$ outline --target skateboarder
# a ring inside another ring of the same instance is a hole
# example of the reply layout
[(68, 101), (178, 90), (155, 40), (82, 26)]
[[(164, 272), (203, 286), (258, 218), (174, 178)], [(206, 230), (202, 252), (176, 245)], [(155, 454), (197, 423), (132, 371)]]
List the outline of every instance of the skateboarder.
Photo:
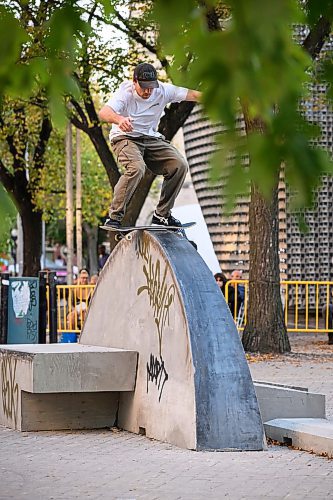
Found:
[(125, 214), (127, 205), (147, 168), (155, 174), (163, 175), (164, 179), (159, 202), (152, 218), (152, 224), (171, 226), (181, 226), (180, 222), (171, 215), (171, 210), (184, 181), (188, 167), (185, 159), (157, 130), (160, 119), (165, 107), (169, 103), (184, 101), (198, 101), (201, 95), (199, 91), (178, 87), (168, 83), (163, 83), (157, 80), (157, 72), (151, 64), (141, 63), (134, 70), (133, 81), (123, 82), (113, 96), (99, 112), (100, 119), (112, 124), (110, 135), (111, 146), (118, 163), (122, 165), (125, 171), (114, 188), (113, 198), (109, 213), (104, 223), (105, 226), (118, 228)]

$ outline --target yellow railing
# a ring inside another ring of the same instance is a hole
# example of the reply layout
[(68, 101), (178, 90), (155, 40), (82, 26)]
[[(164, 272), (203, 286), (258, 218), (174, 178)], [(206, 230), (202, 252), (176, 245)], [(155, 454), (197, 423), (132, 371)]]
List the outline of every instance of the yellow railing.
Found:
[[(333, 332), (333, 328), (330, 308), (333, 314), (333, 281), (281, 281), (280, 285), (282, 305), (283, 305), (285, 323), (289, 332), (311, 332), (315, 333), (324, 332)], [(243, 330), (247, 320), (249, 289), (248, 280), (229, 280), (225, 287), (225, 295), (226, 301), (231, 309), (232, 314), (239, 330)], [(244, 294), (244, 301), (240, 300), (237, 290), (243, 286)], [(234, 287), (231, 293), (230, 287)]]
[[(289, 332), (333, 332), (333, 327), (330, 316), (330, 305), (333, 313), (333, 281), (282, 281), (280, 286), (285, 323)], [(58, 333), (69, 332), (80, 333), (95, 285), (57, 285), (57, 315)], [(225, 288), (225, 297), (228, 304), (232, 296), (236, 296), (230, 309), (239, 330), (243, 330), (247, 320), (249, 296), (249, 289), (248, 280), (229, 280)], [(240, 301), (237, 291), (238, 287), (244, 287), (244, 301)], [(235, 293), (231, 293), (230, 287), (234, 287)]]
[[(91, 298), (94, 291), (95, 285), (57, 285), (57, 321), (58, 333), (71, 332), (80, 333)], [(49, 310), (49, 291), (47, 288), (47, 292), (48, 312)]]

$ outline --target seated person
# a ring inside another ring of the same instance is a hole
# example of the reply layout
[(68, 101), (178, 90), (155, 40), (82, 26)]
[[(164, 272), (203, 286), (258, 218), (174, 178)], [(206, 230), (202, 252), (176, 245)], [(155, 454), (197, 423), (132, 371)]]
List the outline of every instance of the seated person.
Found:
[[(224, 273), (220, 272), (215, 274), (214, 277), (221, 291), (224, 296), (226, 295), (225, 291), (228, 280)], [(228, 285), (228, 304), (232, 314), (234, 317), (235, 309), (235, 288), (233, 284)], [(238, 312), (240, 306), (241, 300), (238, 289), (238, 286), (237, 289), (237, 310)]]
[[(229, 295), (232, 288), (233, 290), (233, 297), (232, 304), (229, 304), (233, 315), (236, 317), (238, 314), (242, 305), (244, 304), (245, 298), (245, 287), (243, 283), (233, 283), (237, 281), (242, 279), (242, 271), (237, 269), (230, 274), (230, 281), (234, 282), (229, 285)], [(235, 291), (237, 292), (235, 295)]]
[[(323, 316), (325, 322), (325, 326), (328, 330), (332, 330), (333, 328), (333, 305), (331, 304), (327, 304), (322, 307), (322, 318)], [(328, 343), (329, 345), (333, 345), (333, 332), (331, 331), (332, 332), (327, 332), (328, 334)]]
[(84, 321), (88, 306), (91, 293), (90, 287), (88, 289), (89, 279), (89, 275), (88, 270), (84, 268), (79, 271), (79, 273), (77, 281), (76, 286), (71, 289), (72, 293), (70, 294), (72, 300), (69, 300), (69, 304), (73, 304), (68, 308), (69, 312), (67, 316), (67, 328), (70, 330), (76, 330), (81, 329)]

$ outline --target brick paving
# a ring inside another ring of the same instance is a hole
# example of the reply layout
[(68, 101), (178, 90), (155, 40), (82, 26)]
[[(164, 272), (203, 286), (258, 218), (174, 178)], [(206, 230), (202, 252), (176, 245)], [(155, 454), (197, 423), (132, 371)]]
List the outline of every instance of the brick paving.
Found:
[[(0, 426), (0, 499), (32, 499), (36, 500), (55, 499), (109, 499), (113, 500), (162, 499), (218, 499), (222, 498), (254, 500), (261, 499), (324, 499), (333, 498), (333, 461), (302, 451), (272, 445), (264, 452), (221, 453), (207, 452), (193, 452), (118, 430), (45, 432), (20, 433)], [(325, 346), (325, 338), (316, 337), (304, 339), (303, 344), (299, 339), (292, 339), (293, 353), (285, 356), (267, 357), (251, 357), (249, 364), (254, 379), (304, 386), (311, 390), (328, 394), (329, 417), (333, 417), (333, 352)], [(314, 346), (307, 349), (312, 341)]]

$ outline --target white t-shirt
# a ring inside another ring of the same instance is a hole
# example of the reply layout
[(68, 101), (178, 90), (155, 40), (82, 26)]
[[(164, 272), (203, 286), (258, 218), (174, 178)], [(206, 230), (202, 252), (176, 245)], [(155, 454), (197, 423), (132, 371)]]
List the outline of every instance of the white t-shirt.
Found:
[(110, 107), (117, 113), (125, 117), (132, 118), (133, 132), (122, 132), (117, 125), (113, 123), (110, 133), (110, 140), (119, 135), (126, 135), (134, 137), (136, 136), (145, 135), (156, 137), (161, 137), (161, 135), (157, 130), (159, 122), (165, 107), (168, 103), (179, 102), (185, 100), (187, 95), (188, 89), (182, 87), (178, 87), (168, 83), (159, 82), (159, 87), (153, 89), (152, 93), (148, 99), (144, 99), (136, 93), (133, 82), (128, 81), (121, 84), (119, 88), (106, 104)]

